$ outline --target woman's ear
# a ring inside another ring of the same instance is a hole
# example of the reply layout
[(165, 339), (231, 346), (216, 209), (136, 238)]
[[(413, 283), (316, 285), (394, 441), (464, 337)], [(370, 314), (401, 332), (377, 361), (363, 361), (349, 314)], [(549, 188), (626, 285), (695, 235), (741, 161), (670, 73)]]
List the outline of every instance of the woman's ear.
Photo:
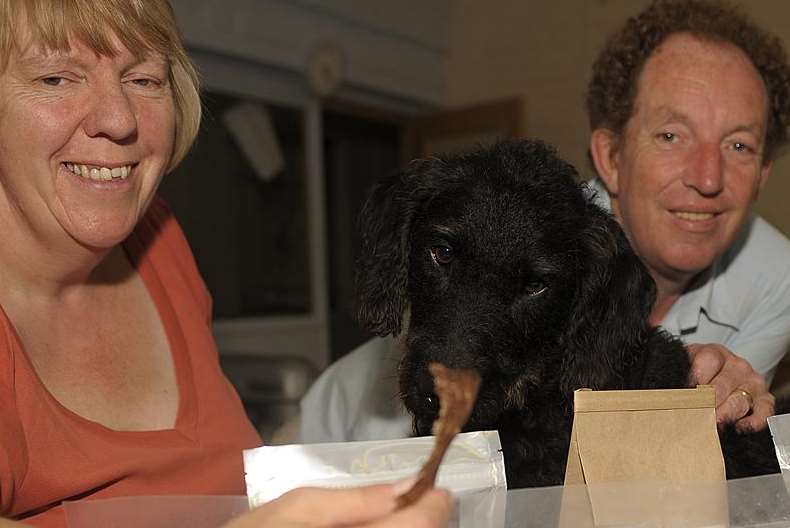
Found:
[(616, 196), (619, 188), (619, 177), (617, 157), (618, 138), (611, 130), (603, 128), (598, 128), (591, 133), (590, 140), (590, 154), (598, 176), (605, 185), (610, 196)]

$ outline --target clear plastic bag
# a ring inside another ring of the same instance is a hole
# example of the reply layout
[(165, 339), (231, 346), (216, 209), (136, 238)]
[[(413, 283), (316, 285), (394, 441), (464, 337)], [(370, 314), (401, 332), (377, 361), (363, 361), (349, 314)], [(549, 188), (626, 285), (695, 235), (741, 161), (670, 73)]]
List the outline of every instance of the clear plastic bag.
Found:
[[(272, 500), (292, 489), (305, 486), (341, 488), (397, 481), (416, 474), (427, 459), (433, 446), (433, 436), (395, 440), (276, 446), (267, 446), (243, 452), (248, 496), (252, 507)], [(454, 439), (441, 464), (437, 478), (437, 486), (450, 490), (458, 500), (457, 517), (453, 522), (461, 528), (498, 528), (504, 525), (506, 488), (504, 464), (499, 437), (496, 431), (461, 433)]]

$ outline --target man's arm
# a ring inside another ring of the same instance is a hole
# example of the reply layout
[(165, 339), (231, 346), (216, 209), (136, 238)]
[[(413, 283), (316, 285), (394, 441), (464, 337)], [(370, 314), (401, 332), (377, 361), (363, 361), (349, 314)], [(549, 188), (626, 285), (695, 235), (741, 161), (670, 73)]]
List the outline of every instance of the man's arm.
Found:
[(346, 418), (355, 411), (348, 409), (346, 415), (338, 412), (344, 405), (338, 401), (340, 397), (338, 383), (343, 380), (338, 380), (336, 372), (337, 364), (329, 366), (313, 384), (300, 402), (300, 422), (296, 442), (301, 443), (341, 442), (350, 440), (347, 433), (348, 425), (344, 422)]
[(300, 432), (296, 440), (301, 443), (334, 442), (408, 437), (411, 430), (411, 420), (404, 411), (398, 397), (397, 366), (400, 354), (395, 339), (388, 338), (374, 338), (364, 343), (329, 367), (310, 389), (301, 402)]

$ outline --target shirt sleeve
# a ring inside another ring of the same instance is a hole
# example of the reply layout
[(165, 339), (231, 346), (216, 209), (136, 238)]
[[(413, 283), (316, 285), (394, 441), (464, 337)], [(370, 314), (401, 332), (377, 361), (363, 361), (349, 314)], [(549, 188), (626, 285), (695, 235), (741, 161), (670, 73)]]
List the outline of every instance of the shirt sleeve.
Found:
[(301, 402), (301, 417), (299, 442), (307, 443), (376, 440), (402, 438), (412, 435), (412, 420), (401, 403), (399, 393), (397, 367), (400, 357), (400, 350), (394, 337), (374, 338), (364, 343), (334, 364), (320, 377)]
[(749, 235), (743, 248), (736, 255), (724, 272), (726, 280), (722, 301), (727, 298), (728, 309), (734, 314), (738, 329), (723, 344), (732, 351), (750, 362), (754, 369), (764, 375), (769, 385), (778, 365), (790, 346), (790, 243), (786, 237), (758, 216), (750, 226)]
[(754, 370), (764, 375), (769, 384), (790, 343), (790, 241), (776, 229), (759, 217), (754, 217), (732, 248), (717, 261), (714, 275), (703, 287), (684, 295), (678, 305), (676, 321), (682, 320), (684, 325), (696, 320), (695, 328), (675, 328), (670, 330), (687, 343), (719, 343), (751, 363)]
[(790, 345), (790, 288), (786, 281), (752, 309), (737, 332), (732, 333), (730, 339), (722, 343), (734, 353), (742, 357), (750, 362), (754, 370), (764, 375), (769, 386), (772, 380), (778, 365), (785, 355)]
[(302, 399), (300, 403), (301, 415), (297, 443), (343, 442), (351, 440), (350, 426), (347, 422), (348, 417), (357, 414), (356, 403), (344, 397), (345, 390), (344, 383), (354, 384), (354, 375), (349, 380), (338, 374), (338, 370), (342, 372), (342, 363), (338, 362), (330, 366), (314, 383)]

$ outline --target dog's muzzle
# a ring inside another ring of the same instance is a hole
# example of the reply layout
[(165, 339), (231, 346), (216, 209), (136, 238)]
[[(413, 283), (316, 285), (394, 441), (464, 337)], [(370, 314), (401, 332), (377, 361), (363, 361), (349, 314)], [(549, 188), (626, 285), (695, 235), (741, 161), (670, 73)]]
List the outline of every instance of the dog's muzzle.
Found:
[(430, 435), (433, 421), (438, 418), (440, 405), (440, 400), (434, 390), (433, 380), (427, 369), (421, 368), (412, 381), (413, 385), (408, 390), (407, 406), (414, 416), (415, 420), (415, 428), (418, 435)]

